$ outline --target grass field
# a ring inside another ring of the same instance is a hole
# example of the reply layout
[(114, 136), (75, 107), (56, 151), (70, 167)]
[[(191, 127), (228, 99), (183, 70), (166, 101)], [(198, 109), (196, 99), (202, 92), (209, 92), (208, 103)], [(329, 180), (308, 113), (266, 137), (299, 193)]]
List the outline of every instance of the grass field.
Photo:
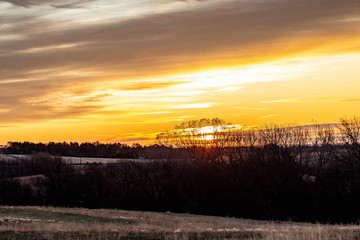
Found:
[(81, 239), (153, 239), (253, 239), (300, 239), (304, 240), (323, 239), (360, 239), (360, 227), (356, 225), (327, 225), (300, 223), (261, 221), (183, 214), (143, 212), (130, 211), (97, 209), (99, 210), (60, 208), (32, 207), (10, 207), (2, 206), (0, 210), (0, 239)]

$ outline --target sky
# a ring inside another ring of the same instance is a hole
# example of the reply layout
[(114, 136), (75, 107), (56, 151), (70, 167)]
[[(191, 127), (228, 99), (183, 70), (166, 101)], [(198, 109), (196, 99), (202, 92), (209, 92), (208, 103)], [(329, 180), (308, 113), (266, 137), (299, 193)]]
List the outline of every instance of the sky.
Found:
[(172, 129), (174, 125), (188, 120), (219, 117), (233, 124), (254, 125), (269, 123), (337, 123), (341, 117), (360, 116), (360, 0), (124, 0), (0, 0), (0, 145), (10, 141), (48, 142), (53, 141), (151, 143), (158, 132)]

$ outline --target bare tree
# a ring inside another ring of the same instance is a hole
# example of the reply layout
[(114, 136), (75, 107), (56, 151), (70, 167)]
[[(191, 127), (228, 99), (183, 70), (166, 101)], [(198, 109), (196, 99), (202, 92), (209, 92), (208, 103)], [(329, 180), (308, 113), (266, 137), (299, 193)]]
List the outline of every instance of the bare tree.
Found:
[(230, 124), (226, 124), (224, 120), (217, 118), (209, 119), (203, 118), (205, 119), (187, 121), (183, 122), (179, 125), (176, 125), (173, 130), (168, 131), (161, 133), (156, 137), (160, 145), (173, 146), (180, 149), (184, 149), (190, 154), (189, 158), (198, 161), (224, 161), (224, 151), (229, 145), (231, 138), (231, 133), (232, 127)]
[(340, 134), (341, 143), (334, 152), (334, 156), (337, 161), (343, 165), (343, 174), (347, 179), (347, 192), (351, 193), (354, 185), (360, 183), (360, 121), (360, 117), (354, 117), (349, 119), (345, 118), (341, 119)]
[(321, 179), (323, 172), (328, 166), (332, 162), (333, 158), (334, 148), (336, 141), (335, 129), (334, 129), (333, 125), (314, 125), (311, 129), (310, 145), (310, 149), (307, 153), (306, 159), (310, 169), (315, 169), (312, 172), (315, 178), (315, 182), (318, 183)]

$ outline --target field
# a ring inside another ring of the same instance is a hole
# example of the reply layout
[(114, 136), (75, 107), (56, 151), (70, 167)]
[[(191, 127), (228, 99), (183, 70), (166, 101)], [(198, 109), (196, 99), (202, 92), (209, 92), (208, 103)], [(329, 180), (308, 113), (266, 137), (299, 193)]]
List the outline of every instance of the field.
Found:
[[(109, 158), (89, 157), (80, 157), (66, 156), (62, 156), (62, 159), (68, 164), (80, 165), (84, 165), (87, 163), (101, 163), (103, 164), (121, 162), (129, 162), (146, 163), (150, 161), (158, 160), (160, 159), (143, 159), (123, 158)], [(0, 154), (0, 160), (11, 161), (15, 161), (20, 159), (23, 160), (30, 160), (32, 155), (20, 154)]]
[(206, 216), (183, 214), (114, 210), (97, 209), (99, 210), (41, 207), (13, 207), (1, 206), (0, 211), (0, 239), (97, 239), (195, 239), (263, 239), (267, 240), (274, 239), (339, 239), (360, 239), (360, 227), (356, 225), (326, 225), (302, 223), (247, 220), (241, 219)]

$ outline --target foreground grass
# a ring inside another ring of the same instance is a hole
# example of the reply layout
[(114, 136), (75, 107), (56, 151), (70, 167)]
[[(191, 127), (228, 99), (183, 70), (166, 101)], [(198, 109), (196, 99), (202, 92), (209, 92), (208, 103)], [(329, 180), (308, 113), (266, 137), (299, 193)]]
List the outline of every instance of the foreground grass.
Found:
[(360, 227), (353, 225), (327, 225), (284, 222), (274, 222), (205, 216), (181, 214), (144, 212), (97, 209), (99, 210), (80, 209), (33, 207), (0, 207), (0, 239), (80, 239), (130, 239), (222, 239), (263, 239), (267, 240), (278, 239), (299, 239), (303, 240), (338, 239), (360, 239)]

